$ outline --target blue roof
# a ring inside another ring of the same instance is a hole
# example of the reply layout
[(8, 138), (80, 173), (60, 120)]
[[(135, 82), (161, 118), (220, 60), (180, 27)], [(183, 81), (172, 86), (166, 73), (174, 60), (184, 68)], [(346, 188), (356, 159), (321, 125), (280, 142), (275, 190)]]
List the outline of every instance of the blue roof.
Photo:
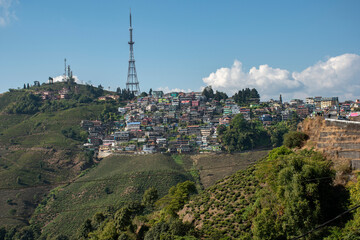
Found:
[(139, 123), (141, 122), (130, 122), (126, 124), (130, 125), (141, 124)]

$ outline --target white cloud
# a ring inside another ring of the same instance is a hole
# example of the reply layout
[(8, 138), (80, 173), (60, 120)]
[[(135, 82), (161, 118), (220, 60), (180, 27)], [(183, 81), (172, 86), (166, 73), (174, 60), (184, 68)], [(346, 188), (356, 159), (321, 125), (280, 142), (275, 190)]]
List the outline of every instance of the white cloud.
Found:
[(17, 20), (17, 18), (14, 11), (13, 12), (12, 7), (15, 3), (19, 3), (18, 2), (17, 0), (0, 0), (0, 27), (3, 27), (7, 25), (13, 20)]
[[(65, 82), (64, 77), (64, 75), (61, 75), (53, 78), (53, 82)], [(73, 76), (73, 79), (74, 77), (76, 83), (79, 84), (85, 84), (83, 81), (79, 80), (77, 76)]]
[(192, 92), (192, 90), (190, 89), (186, 89), (188, 90), (176, 88), (171, 89), (168, 87), (160, 87), (155, 90), (157, 91), (163, 91), (164, 93), (177, 92)]
[(338, 96), (344, 99), (350, 99), (358, 98), (360, 93), (360, 56), (355, 54), (344, 54), (339, 56), (330, 58), (324, 62), (321, 61), (307, 68), (300, 73), (296, 72), (290, 73), (287, 69), (273, 68), (267, 65), (261, 65), (257, 68), (253, 67), (246, 73), (242, 68), (242, 63), (236, 59), (231, 68), (221, 68), (211, 74), (207, 77), (203, 78), (204, 83), (212, 86), (215, 90), (224, 91), (231, 95), (243, 88), (256, 88), (264, 101), (270, 98), (277, 98), (281, 93), (286, 99), (295, 98), (303, 98), (307, 96), (321, 95), (324, 96)]
[(344, 54), (339, 56), (330, 58), (324, 62), (320, 61), (314, 65), (307, 68), (300, 73), (294, 72), (292, 77), (304, 83), (306, 87), (306, 93), (313, 95), (330, 95), (347, 97), (348, 96), (355, 96), (359, 97), (360, 93), (360, 56), (355, 54)]

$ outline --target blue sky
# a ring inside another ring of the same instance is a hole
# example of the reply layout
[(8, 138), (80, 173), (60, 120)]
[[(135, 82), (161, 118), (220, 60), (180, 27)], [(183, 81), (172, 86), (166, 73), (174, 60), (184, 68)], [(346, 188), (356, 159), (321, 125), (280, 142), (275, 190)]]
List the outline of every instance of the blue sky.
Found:
[(63, 74), (63, 61), (66, 57), (74, 73), (81, 81), (103, 86), (107, 88), (125, 87), (129, 54), (129, 47), (127, 43), (129, 38), (129, 8), (132, 12), (134, 32), (134, 51), (139, 82), (142, 92), (151, 88), (169, 90), (174, 89), (193, 90), (197, 91), (210, 83), (216, 89), (230, 93), (245, 87), (256, 87), (264, 99), (277, 97), (281, 92), (287, 99), (310, 95), (339, 96), (343, 98), (359, 98), (360, 82), (360, 13), (360, 1), (338, 0), (308, 1), (304, 0), (294, 1), (187, 1), (123, 1), (67, 0), (57, 1), (39, 0), (35, 1), (15, 0), (0, 0), (0, 92), (19, 87), (26, 83), (36, 81), (45, 82), (49, 76), (55, 77)]

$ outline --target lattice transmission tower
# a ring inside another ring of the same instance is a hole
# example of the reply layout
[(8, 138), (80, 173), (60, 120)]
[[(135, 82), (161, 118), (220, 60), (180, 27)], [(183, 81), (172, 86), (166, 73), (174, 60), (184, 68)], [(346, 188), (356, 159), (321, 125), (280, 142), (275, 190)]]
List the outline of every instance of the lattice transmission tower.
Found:
[(133, 31), (131, 17), (131, 11), (130, 13), (130, 29), (129, 27), (130, 35), (130, 40), (128, 43), (130, 47), (130, 54), (128, 72), (126, 85), (126, 89), (130, 91), (136, 95), (139, 95), (140, 93), (140, 89), (138, 80), (135, 66), (135, 62), (133, 48), (134, 43), (132, 39), (132, 29)]

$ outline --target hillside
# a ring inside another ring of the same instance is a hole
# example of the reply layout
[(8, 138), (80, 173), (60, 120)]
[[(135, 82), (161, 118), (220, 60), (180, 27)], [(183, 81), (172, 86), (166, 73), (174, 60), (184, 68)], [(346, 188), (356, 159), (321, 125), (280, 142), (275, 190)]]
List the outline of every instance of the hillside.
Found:
[[(198, 190), (208, 187), (218, 180), (248, 166), (267, 154), (267, 150), (254, 152), (230, 154), (179, 155), (113, 156), (105, 159), (91, 169), (83, 171), (88, 166), (89, 156), (80, 147), (84, 140), (81, 137), (84, 133), (80, 127), (80, 121), (86, 119), (97, 119), (104, 108), (104, 103), (95, 101), (99, 89), (81, 85), (70, 85), (63, 82), (51, 85), (44, 85), (28, 89), (12, 90), (0, 96), (0, 159), (0, 226), (27, 225), (31, 216), (32, 226), (46, 226), (43, 233), (55, 236), (62, 231), (72, 237), (76, 232), (78, 225), (72, 223), (81, 224), (87, 217), (91, 217), (96, 209), (118, 209), (125, 201), (139, 199), (148, 187), (155, 186), (161, 196), (165, 195), (170, 187), (186, 180), (192, 180), (197, 183)], [(57, 92), (65, 88), (70, 90), (69, 99), (55, 99), (41, 100), (35, 97), (37, 93), (47, 91)], [(74, 210), (84, 209), (80, 214)], [(70, 131), (74, 133), (70, 136), (65, 133)], [(91, 98), (83, 101), (85, 95)], [(73, 219), (70, 225), (68, 219)], [(32, 214), (36, 207), (36, 213)]]
[[(224, 237), (246, 239), (290, 239), (310, 230), (316, 226), (332, 218), (347, 208), (349, 191), (342, 186), (332, 184), (336, 173), (331, 168), (331, 162), (323, 158), (319, 153), (306, 150), (294, 152), (284, 147), (273, 150), (266, 159), (244, 170), (238, 172), (221, 180), (191, 200), (179, 213), (184, 222), (192, 222), (202, 237), (217, 239)], [(345, 217), (337, 221), (333, 222), (324, 228), (310, 235), (308, 239), (322, 239), (326, 236), (330, 235), (331, 229), (339, 229), (348, 219)]]
[(174, 155), (158, 154), (142, 156), (140, 155), (115, 155), (105, 158), (95, 167), (83, 173), (81, 177), (67, 185), (59, 187), (51, 191), (49, 195), (38, 207), (32, 218), (32, 222), (46, 227), (43, 230), (44, 235), (55, 236), (61, 233), (65, 235), (74, 237), (77, 232), (79, 225), (99, 211), (115, 211), (129, 201), (141, 200), (143, 193), (150, 187), (156, 187), (160, 197), (164, 196), (171, 187), (186, 180), (190, 180), (197, 183), (197, 188), (200, 190), (205, 186), (235, 172), (239, 169), (243, 169), (251, 163), (266, 155), (268, 151), (259, 151), (252, 156), (248, 153), (241, 153), (229, 155), (225, 158), (218, 159), (220, 155)]
[(98, 211), (105, 211), (108, 209), (118, 209), (127, 201), (141, 200), (141, 197), (145, 190), (151, 187), (156, 187), (160, 196), (165, 195), (170, 187), (186, 180), (192, 180), (192, 176), (176, 163), (171, 156), (158, 154), (146, 156), (113, 156), (103, 159), (98, 166), (92, 169), (86, 174), (67, 186), (55, 188), (51, 193), (40, 205), (33, 216), (32, 220), (41, 225), (46, 225), (42, 232), (46, 235), (55, 236), (61, 233), (73, 237), (81, 223)]
[[(87, 158), (85, 154), (79, 147), (82, 141), (65, 136), (62, 131), (72, 128), (80, 134), (80, 121), (84, 119), (97, 119), (103, 108), (103, 104), (93, 103), (82, 103), (69, 99), (69, 102), (56, 101), (57, 106), (50, 109), (46, 108), (30, 114), (12, 114), (7, 111), (11, 107), (21, 103), (24, 96), (38, 89), (30, 89), (28, 90), (15, 90), (2, 94), (0, 98), (0, 143), (0, 225), (7, 224), (25, 224), (37, 204), (50, 189), (54, 187), (54, 183), (65, 181), (75, 177), (80, 171)], [(53, 84), (53, 88), (62, 88), (65, 84)], [(56, 103), (54, 101), (44, 102), (42, 106)], [(86, 93), (85, 85), (77, 88)], [(50, 86), (40, 86), (44, 88)]]

